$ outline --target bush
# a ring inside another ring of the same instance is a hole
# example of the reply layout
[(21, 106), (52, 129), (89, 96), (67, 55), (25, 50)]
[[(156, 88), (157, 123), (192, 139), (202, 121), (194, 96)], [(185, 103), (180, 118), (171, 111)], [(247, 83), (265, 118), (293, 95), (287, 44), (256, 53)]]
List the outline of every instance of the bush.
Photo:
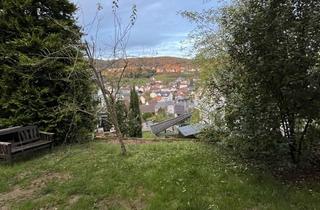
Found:
[(146, 121), (155, 115), (152, 113), (144, 113), (142, 114), (142, 118), (145, 122)]

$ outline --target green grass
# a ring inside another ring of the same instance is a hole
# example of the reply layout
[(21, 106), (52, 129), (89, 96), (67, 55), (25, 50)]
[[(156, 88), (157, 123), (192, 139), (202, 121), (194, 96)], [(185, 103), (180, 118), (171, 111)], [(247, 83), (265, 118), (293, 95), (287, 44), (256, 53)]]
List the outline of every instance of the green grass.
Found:
[(123, 78), (123, 82), (122, 80), (123, 85), (131, 85), (129, 86), (135, 85), (142, 86), (140, 85), (145, 85), (151, 80), (148, 78)]
[(169, 83), (174, 81), (179, 77), (183, 78), (187, 80), (197, 77), (194, 72), (183, 72), (181, 73), (159, 73), (155, 75), (155, 79), (158, 80), (162, 81), (165, 84), (169, 84)]
[[(48, 209), (52, 208), (65, 209), (155, 209), (193, 209), (197, 210), (210, 209), (320, 209), (320, 189), (319, 184), (289, 185), (276, 180), (267, 173), (258, 172), (248, 168), (244, 165), (236, 163), (222, 153), (215, 147), (190, 141), (168, 142), (162, 142), (147, 144), (128, 145), (129, 154), (124, 157), (120, 155), (119, 145), (96, 141), (92, 143), (57, 149), (52, 153), (43, 155), (23, 162), (18, 162), (12, 166), (0, 165), (0, 205), (16, 209)], [(13, 192), (18, 192), (15, 198), (8, 196)], [(21, 197), (21, 191), (29, 193)]]
[(162, 81), (165, 84), (169, 84), (169, 83), (174, 81), (183, 74), (180, 73), (159, 73), (155, 75), (155, 79), (158, 80)]
[(151, 131), (144, 131), (143, 134), (143, 139), (149, 140), (150, 139), (155, 139), (156, 138), (156, 134), (155, 136)]

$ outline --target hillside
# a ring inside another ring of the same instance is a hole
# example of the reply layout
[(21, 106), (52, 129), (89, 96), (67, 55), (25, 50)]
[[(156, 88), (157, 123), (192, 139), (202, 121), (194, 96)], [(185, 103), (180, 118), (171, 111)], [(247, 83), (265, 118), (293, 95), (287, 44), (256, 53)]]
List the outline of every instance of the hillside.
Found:
[(119, 145), (99, 140), (91, 143), (57, 148), (51, 153), (39, 156), (30, 160), (18, 162), (11, 167), (0, 165), (0, 209), (129, 209), (150, 209), (154, 210), (195, 209), (312, 209), (318, 209), (320, 204), (319, 184), (310, 185), (306, 187), (294, 184), (290, 185), (277, 180), (268, 173), (259, 172), (244, 165), (233, 161), (227, 157), (217, 148), (203, 144), (190, 141), (174, 141), (170, 142), (134, 140), (128, 147), (129, 154), (124, 157), (120, 156)]
[[(149, 70), (157, 70), (155, 71), (159, 73), (166, 72), (176, 72), (189, 71), (195, 68), (193, 64), (191, 59), (182, 58), (174, 57), (144, 57), (142, 58), (128, 58), (129, 63), (128, 64), (128, 71)], [(115, 61), (97, 60), (98, 67), (107, 70), (122, 68), (124, 65), (123, 61)]]

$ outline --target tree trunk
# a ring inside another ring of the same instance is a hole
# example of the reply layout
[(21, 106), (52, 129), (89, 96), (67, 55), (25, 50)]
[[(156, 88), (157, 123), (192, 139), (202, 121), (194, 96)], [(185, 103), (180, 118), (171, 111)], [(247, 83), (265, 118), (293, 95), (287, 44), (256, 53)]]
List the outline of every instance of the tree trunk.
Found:
[(115, 104), (115, 100), (112, 94), (105, 88), (104, 83), (102, 77), (97, 70), (94, 65), (94, 61), (90, 55), (90, 51), (88, 51), (89, 48), (87, 46), (87, 54), (90, 59), (90, 66), (92, 69), (94, 73), (96, 78), (96, 82), (101, 91), (105, 102), (107, 107), (109, 110), (111, 118), (112, 123), (115, 128), (116, 132), (117, 139), (119, 142), (121, 146), (121, 151), (122, 155), (125, 155), (126, 153), (126, 148), (123, 139), (123, 135), (121, 131), (119, 126), (117, 117)]
[(289, 152), (291, 157), (292, 162), (296, 164), (298, 161), (296, 155), (296, 151), (295, 134), (294, 126), (293, 122), (294, 118), (288, 114), (281, 114), (282, 125), (284, 130), (284, 133), (288, 143), (289, 148)]

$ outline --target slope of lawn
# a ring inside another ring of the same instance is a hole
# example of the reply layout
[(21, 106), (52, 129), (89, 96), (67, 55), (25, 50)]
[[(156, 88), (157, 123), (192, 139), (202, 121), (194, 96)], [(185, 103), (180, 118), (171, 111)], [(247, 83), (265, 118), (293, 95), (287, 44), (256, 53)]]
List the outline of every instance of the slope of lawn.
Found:
[(200, 143), (179, 141), (175, 142), (163, 142), (128, 145), (129, 154), (124, 157), (119, 155), (119, 145), (107, 143), (103, 141), (96, 141), (86, 144), (57, 148), (51, 153), (46, 153), (25, 161), (19, 161), (11, 167), (6, 165), (0, 165), (0, 209), (131, 209), (193, 209), (198, 210), (207, 209), (320, 209), (320, 184), (289, 185), (276, 180), (269, 175), (249, 169), (243, 165), (237, 164), (214, 147)]

